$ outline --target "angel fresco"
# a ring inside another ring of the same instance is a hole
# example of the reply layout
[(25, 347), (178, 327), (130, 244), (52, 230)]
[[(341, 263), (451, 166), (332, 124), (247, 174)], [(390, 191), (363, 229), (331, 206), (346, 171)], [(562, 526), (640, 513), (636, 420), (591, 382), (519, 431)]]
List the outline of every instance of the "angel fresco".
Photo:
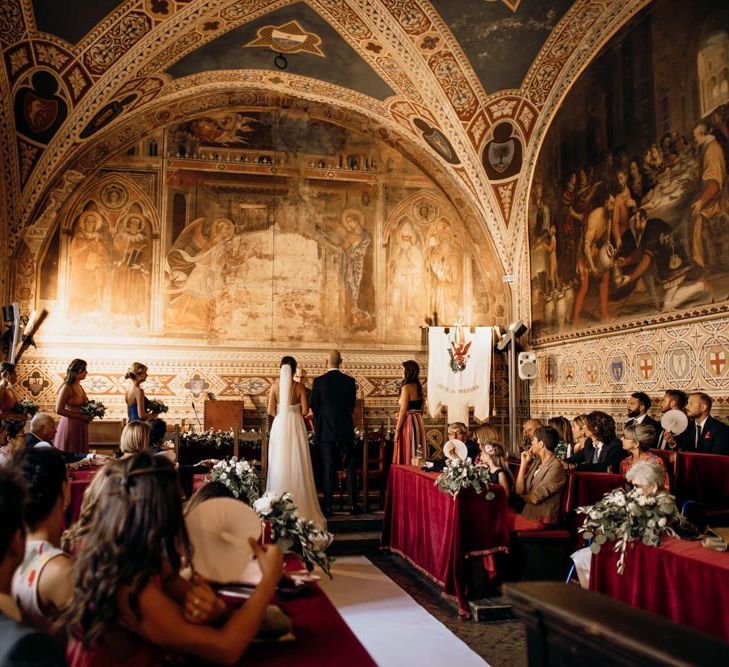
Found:
[(204, 218), (198, 218), (188, 225), (182, 232), (167, 255), (169, 301), (166, 322), (169, 327), (179, 328), (181, 332), (192, 331), (211, 332), (215, 316), (217, 293), (224, 287), (223, 276), (226, 254), (229, 248), (229, 242), (235, 235), (235, 224), (227, 218), (219, 218), (210, 223)]

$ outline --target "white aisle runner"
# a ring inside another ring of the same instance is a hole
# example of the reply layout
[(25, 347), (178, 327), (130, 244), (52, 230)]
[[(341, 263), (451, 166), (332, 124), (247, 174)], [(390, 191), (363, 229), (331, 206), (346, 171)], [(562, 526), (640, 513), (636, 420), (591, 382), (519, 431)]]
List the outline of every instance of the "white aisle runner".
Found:
[(364, 556), (338, 557), (332, 569), (333, 579), (322, 576), (321, 585), (348, 625), (380, 667), (401, 667), (405, 665), (416, 665), (420, 667), (442, 667), (446, 665), (457, 665), (461, 667), (489, 667), (487, 663), (449, 630), (419, 605), (404, 591)]

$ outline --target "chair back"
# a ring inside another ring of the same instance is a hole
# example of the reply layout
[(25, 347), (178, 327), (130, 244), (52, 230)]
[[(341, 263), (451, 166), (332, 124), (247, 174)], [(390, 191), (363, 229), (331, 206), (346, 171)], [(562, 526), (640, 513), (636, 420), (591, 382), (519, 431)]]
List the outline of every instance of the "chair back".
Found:
[(703, 503), (709, 511), (729, 511), (729, 456), (688, 452), (678, 452), (675, 490), (678, 501), (682, 503), (688, 500), (693, 500)]
[(665, 449), (651, 449), (650, 452), (662, 460), (666, 468), (669, 478), (671, 484), (671, 488), (675, 490), (677, 473), (678, 457), (679, 452)]

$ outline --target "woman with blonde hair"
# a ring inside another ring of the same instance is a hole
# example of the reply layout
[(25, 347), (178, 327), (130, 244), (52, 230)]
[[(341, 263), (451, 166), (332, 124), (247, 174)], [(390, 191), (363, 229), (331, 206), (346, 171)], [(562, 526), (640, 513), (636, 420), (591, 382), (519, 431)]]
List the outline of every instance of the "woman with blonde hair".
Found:
[(126, 458), (132, 455), (139, 453), (148, 449), (149, 445), (150, 428), (147, 423), (140, 421), (132, 421), (125, 425), (121, 435), (120, 443), (120, 447), (122, 454), (122, 458)]
[(147, 366), (138, 362), (134, 362), (130, 367), (125, 375), (125, 379), (132, 379), (132, 385), (127, 391), (125, 395), (127, 407), (128, 421), (149, 420), (156, 418), (158, 414), (148, 411), (149, 402), (141, 385), (147, 378)]
[(572, 442), (573, 440), (572, 454), (579, 453), (583, 448), (587, 437), (585, 431), (587, 414), (580, 414), (573, 419), (572, 424)]
[(88, 425), (92, 421), (92, 417), (81, 413), (81, 407), (88, 403), (88, 398), (81, 384), (87, 376), (87, 362), (81, 359), (74, 359), (68, 366), (66, 377), (58, 393), (55, 409), (56, 413), (61, 417), (54, 441), (54, 446), (62, 451), (88, 453), (89, 443)]
[(491, 484), (500, 484), (505, 491), (508, 499), (513, 487), (513, 477), (508, 466), (508, 458), (504, 447), (499, 441), (499, 433), (491, 423), (484, 423), (473, 432), (479, 444), (480, 453), (475, 462), (488, 467)]

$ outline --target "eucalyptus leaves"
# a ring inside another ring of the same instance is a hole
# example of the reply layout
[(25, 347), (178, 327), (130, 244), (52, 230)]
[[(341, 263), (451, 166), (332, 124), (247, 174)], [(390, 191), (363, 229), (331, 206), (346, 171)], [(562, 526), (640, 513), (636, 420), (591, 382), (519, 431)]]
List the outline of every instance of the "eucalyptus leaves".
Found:
[(447, 461), (446, 465), (434, 483), (440, 491), (450, 494), (455, 499), (462, 490), (470, 488), (479, 494), (486, 490), (485, 499), (492, 500), (495, 496), (494, 492), (488, 490), (489, 480), (489, 467), (478, 464), (474, 464), (470, 458), (463, 460)]
[(590, 548), (595, 555), (607, 541), (614, 541), (614, 551), (620, 553), (617, 565), (617, 572), (622, 575), (625, 565), (626, 550), (629, 542), (640, 539), (644, 544), (655, 546), (659, 545), (662, 534), (677, 536), (672, 526), (681, 519), (673, 496), (666, 492), (646, 495), (638, 487), (627, 491), (620, 488), (608, 493), (595, 505), (576, 508), (577, 513), (586, 515), (580, 531), (584, 539), (593, 540)]
[(299, 517), (297, 508), (293, 501), (292, 493), (286, 492), (279, 494), (267, 492), (253, 504), (254, 510), (264, 519), (270, 523), (273, 541), (282, 551), (295, 553), (300, 556), (310, 571), (317, 564), (330, 577), (331, 558), (325, 553), (333, 539), (333, 535), (324, 530), (312, 521)]
[(89, 400), (88, 402), (81, 406), (79, 411), (83, 415), (91, 417), (92, 419), (97, 418), (103, 418), (106, 411), (104, 404), (99, 401), (93, 400)]

